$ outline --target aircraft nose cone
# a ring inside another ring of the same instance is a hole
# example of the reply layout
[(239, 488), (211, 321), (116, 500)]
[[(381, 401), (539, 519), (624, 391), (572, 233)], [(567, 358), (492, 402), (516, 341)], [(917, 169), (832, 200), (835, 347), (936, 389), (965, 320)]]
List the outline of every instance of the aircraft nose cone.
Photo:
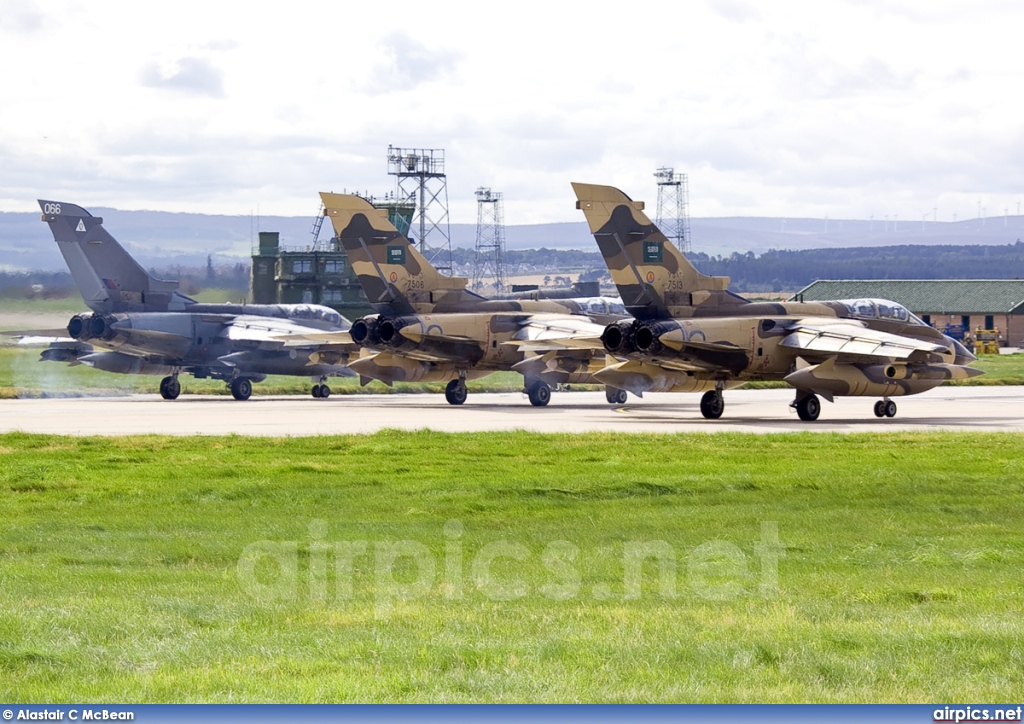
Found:
[(977, 359), (974, 353), (967, 349), (963, 344), (956, 340), (950, 338), (954, 350), (955, 356), (954, 364), (961, 365), (966, 365)]

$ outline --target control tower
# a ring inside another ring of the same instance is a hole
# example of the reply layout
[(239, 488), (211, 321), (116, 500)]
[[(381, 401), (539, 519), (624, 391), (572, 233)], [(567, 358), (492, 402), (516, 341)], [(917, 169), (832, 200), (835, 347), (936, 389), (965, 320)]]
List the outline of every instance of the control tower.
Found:
[(657, 226), (684, 254), (691, 252), (688, 206), (688, 183), (686, 174), (676, 174), (673, 167), (661, 167), (654, 174), (658, 183)]
[(473, 289), (485, 294), (503, 294), (507, 281), (504, 269), (505, 245), (505, 235), (503, 219), (503, 207), (502, 192), (493, 192), (490, 188), (480, 187), (475, 192), (478, 203), (478, 213), (473, 278)]
[(451, 275), (452, 263), (447, 188), (443, 149), (414, 149), (397, 147), (389, 145), (387, 158), (388, 162), (388, 173), (396, 178), (395, 200), (399, 203), (413, 203), (416, 210), (410, 229), (411, 241), (416, 244), (426, 259), (442, 272)]

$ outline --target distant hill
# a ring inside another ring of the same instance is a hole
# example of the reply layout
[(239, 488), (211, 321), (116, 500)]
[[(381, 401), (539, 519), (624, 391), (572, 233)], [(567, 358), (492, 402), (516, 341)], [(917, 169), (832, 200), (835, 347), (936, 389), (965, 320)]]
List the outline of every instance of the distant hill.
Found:
[[(1010, 216), (950, 223), (841, 220), (739, 217), (729, 218), (696, 218), (691, 221), (692, 250), (712, 256), (751, 252), (758, 255), (771, 250), (799, 250), (829, 248), (923, 245), (1006, 245), (1024, 237), (1024, 216)], [(145, 266), (164, 268), (177, 264), (188, 266), (204, 265), (208, 254), (219, 264), (247, 261), (258, 230), (279, 231), (284, 246), (303, 247), (311, 245), (313, 217), (246, 217), (90, 208), (91, 213), (103, 217), (106, 228)], [(0, 213), (0, 270), (61, 270), (66, 267), (38, 213)], [(594, 242), (583, 220), (576, 222), (506, 226), (506, 242), (509, 250), (537, 248), (594, 250)], [(452, 224), (451, 230), (453, 246), (468, 248), (475, 246), (475, 224)], [(329, 235), (329, 226), (321, 234)]]

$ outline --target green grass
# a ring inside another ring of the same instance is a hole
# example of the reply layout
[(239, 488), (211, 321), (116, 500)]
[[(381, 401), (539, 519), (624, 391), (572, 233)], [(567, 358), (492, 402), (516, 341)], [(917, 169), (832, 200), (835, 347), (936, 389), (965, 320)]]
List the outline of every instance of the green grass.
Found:
[[(79, 294), (75, 292), (63, 297), (49, 298), (31, 298), (14, 296), (0, 297), (0, 313), (18, 313), (35, 314), (66, 313), (70, 316), (77, 313), (88, 311), (87, 307)], [(245, 292), (226, 288), (209, 287), (187, 296), (204, 303), (239, 303), (247, 296)]]
[(39, 314), (47, 314), (66, 313), (69, 317), (74, 314), (88, 310), (81, 297), (76, 293), (67, 297), (48, 298), (0, 297), (0, 313)]
[[(122, 375), (95, 370), (84, 365), (71, 366), (61, 363), (39, 361), (39, 349), (0, 348), (0, 399), (110, 395), (157, 392), (160, 377), (145, 375)], [(443, 393), (446, 383), (396, 383), (392, 388), (376, 381), (362, 388), (358, 378), (332, 378), (327, 381), (333, 394)], [(308, 377), (272, 375), (264, 381), (253, 385), (253, 395), (309, 395), (312, 382)], [(523, 390), (523, 377), (515, 372), (499, 372), (467, 383), (470, 392), (514, 392)], [(187, 375), (181, 375), (182, 394), (208, 394), (229, 395), (230, 391), (223, 382), (208, 379), (199, 380)], [(576, 389), (604, 389), (592, 386), (572, 386)]]
[[(1024, 437), (1017, 435), (582, 435), (385, 433), (377, 435), (290, 439), (132, 437), (117, 439), (0, 435), (0, 699), (25, 702), (348, 701), (719, 701), (1001, 701), (1020, 692), (1024, 662)], [(295, 545), (294, 587), (272, 588), (279, 575), (267, 556), (255, 562), (249, 587), (243, 552), (261, 541)], [(654, 560), (645, 563), (639, 585), (630, 582), (626, 551), (645, 547), (675, 564), (673, 597), (661, 586)], [(369, 556), (355, 558), (353, 574), (336, 570), (335, 543), (366, 541)], [(785, 550), (774, 585), (758, 543), (775, 529)], [(480, 564), (488, 550), (524, 556), (496, 559), (487, 579)], [(398, 541), (421, 556), (388, 563)]]
[(985, 371), (985, 375), (964, 381), (951, 383), (958, 386), (981, 385), (1024, 385), (1024, 354), (1016, 354), (1012, 355), (987, 355), (981, 356), (971, 365)]

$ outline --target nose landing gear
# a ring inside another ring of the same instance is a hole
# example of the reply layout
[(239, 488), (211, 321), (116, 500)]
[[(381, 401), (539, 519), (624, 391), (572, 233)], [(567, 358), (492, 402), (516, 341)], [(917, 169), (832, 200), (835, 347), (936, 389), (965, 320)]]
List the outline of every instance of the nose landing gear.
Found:
[(180, 395), (181, 387), (178, 377), (178, 373), (174, 373), (173, 375), (163, 378), (160, 383), (159, 390), (163, 399), (168, 400), (174, 400)]
[(891, 400), (880, 400), (875, 403), (873, 410), (876, 417), (885, 417), (894, 418), (897, 412), (897, 407), (895, 402)]
[(319, 399), (325, 399), (329, 397), (331, 393), (331, 389), (326, 383), (326, 377), (322, 375), (317, 383), (314, 384), (311, 390), (312, 397)]

